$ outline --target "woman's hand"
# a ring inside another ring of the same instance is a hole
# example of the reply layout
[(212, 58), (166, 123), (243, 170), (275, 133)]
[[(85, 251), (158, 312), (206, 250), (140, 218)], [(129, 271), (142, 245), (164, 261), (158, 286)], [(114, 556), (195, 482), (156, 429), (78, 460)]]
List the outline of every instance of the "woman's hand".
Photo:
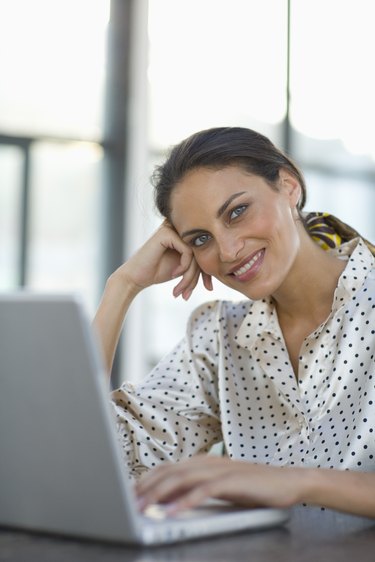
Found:
[(181, 295), (186, 300), (191, 296), (201, 274), (205, 288), (212, 291), (212, 284), (211, 277), (201, 272), (196, 262), (191, 248), (181, 240), (176, 231), (165, 221), (161, 226), (141, 248), (109, 277), (99, 306), (93, 322), (101, 347), (106, 371), (110, 374), (124, 319), (130, 305), (133, 300), (141, 290), (151, 285), (168, 281), (178, 277), (182, 277), (173, 290), (174, 297)]
[(299, 469), (252, 464), (248, 462), (231, 460), (226, 458), (205, 455), (168, 465), (164, 465), (153, 470), (141, 479), (136, 486), (140, 510), (152, 503), (166, 503), (168, 512), (172, 514), (185, 509), (195, 507), (203, 503), (206, 499), (211, 498), (226, 500), (242, 506), (253, 507), (261, 506), (288, 507), (299, 502), (305, 474), (305, 469)]
[(183, 277), (173, 290), (174, 297), (181, 295), (187, 301), (196, 286), (201, 274), (204, 285), (208, 290), (212, 290), (212, 283), (211, 278), (200, 270), (194, 258), (192, 250), (178, 235), (174, 228), (165, 220), (164, 222), (145, 244), (118, 270), (127, 280), (140, 290), (151, 285), (166, 282), (178, 277)]
[(273, 507), (284, 508), (301, 503), (328, 508), (361, 516), (375, 518), (375, 473), (332, 469), (296, 467), (282, 467), (258, 464), (205, 455), (156, 468), (140, 479), (136, 486), (139, 508), (143, 509), (152, 503), (166, 503), (167, 512), (171, 514), (200, 505), (208, 498), (225, 500), (244, 507)]

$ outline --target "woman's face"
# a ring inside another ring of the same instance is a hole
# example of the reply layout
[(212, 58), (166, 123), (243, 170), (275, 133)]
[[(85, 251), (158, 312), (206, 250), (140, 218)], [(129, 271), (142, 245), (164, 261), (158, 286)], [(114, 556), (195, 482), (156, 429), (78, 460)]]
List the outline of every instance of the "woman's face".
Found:
[(263, 298), (274, 293), (281, 287), (291, 269), (299, 249), (300, 241), (296, 223), (297, 212), (296, 207), (301, 191), (297, 180), (286, 171), (281, 170), (277, 186), (278, 191), (271, 188), (263, 178), (248, 173), (238, 166), (230, 166), (217, 170), (198, 168), (188, 173), (171, 193), (171, 221), (181, 237), (193, 250), (195, 258), (202, 271), (218, 279), (226, 285), (255, 300)]

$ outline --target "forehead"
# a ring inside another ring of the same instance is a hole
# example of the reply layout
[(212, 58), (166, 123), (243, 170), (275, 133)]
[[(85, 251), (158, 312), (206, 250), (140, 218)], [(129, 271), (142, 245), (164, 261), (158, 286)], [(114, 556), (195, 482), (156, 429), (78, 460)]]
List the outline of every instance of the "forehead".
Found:
[(242, 168), (238, 166), (229, 166), (219, 169), (203, 168), (199, 168), (189, 171), (175, 187), (172, 191), (170, 200), (171, 214), (175, 214), (182, 206), (185, 210), (197, 204), (220, 206), (223, 202), (235, 192), (242, 191), (255, 191), (261, 189), (266, 183), (262, 178), (246, 171)]
[(173, 190), (171, 194), (171, 206), (172, 210), (178, 203), (178, 201), (185, 198), (190, 200), (195, 199), (205, 199), (214, 197), (217, 202), (240, 187), (245, 187), (250, 188), (256, 178), (260, 180), (261, 178), (247, 172), (243, 168), (236, 166), (229, 166), (219, 169), (203, 168), (199, 168), (189, 171), (180, 181)]

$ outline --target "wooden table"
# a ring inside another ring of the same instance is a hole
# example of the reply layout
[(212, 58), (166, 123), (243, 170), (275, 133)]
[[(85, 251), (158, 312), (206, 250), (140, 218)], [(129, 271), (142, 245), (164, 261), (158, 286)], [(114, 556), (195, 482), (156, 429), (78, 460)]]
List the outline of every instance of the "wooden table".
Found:
[(226, 562), (234, 561), (283, 562), (375, 562), (375, 520), (366, 519), (309, 507), (298, 507), (291, 510), (291, 520), (284, 526), (260, 532), (248, 532), (162, 547), (144, 548), (81, 541), (74, 539), (46, 536), (13, 531), (8, 529), (0, 529), (0, 560), (10, 562), (76, 562), (80, 561), (95, 562)]

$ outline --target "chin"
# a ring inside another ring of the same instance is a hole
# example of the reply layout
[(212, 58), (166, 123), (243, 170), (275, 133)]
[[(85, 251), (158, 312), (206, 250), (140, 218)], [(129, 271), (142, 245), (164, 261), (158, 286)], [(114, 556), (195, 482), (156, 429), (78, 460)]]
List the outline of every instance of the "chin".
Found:
[(270, 297), (274, 293), (276, 289), (268, 283), (266, 285), (258, 286), (254, 282), (254, 286), (248, 286), (238, 287), (238, 285), (235, 287), (231, 287), (244, 295), (251, 300), (255, 301), (264, 299)]
[(241, 293), (249, 299), (253, 301), (256, 301), (260, 300), (265, 299), (271, 296), (271, 292), (266, 292), (256, 291), (258, 292), (252, 291), (240, 291)]
[(231, 277), (216, 277), (219, 281), (231, 289), (236, 291), (251, 300), (257, 301), (272, 296), (279, 286), (275, 281), (268, 278), (265, 282), (264, 279), (266, 276), (262, 275), (260, 279), (256, 277), (250, 281), (245, 282), (241, 282)]

